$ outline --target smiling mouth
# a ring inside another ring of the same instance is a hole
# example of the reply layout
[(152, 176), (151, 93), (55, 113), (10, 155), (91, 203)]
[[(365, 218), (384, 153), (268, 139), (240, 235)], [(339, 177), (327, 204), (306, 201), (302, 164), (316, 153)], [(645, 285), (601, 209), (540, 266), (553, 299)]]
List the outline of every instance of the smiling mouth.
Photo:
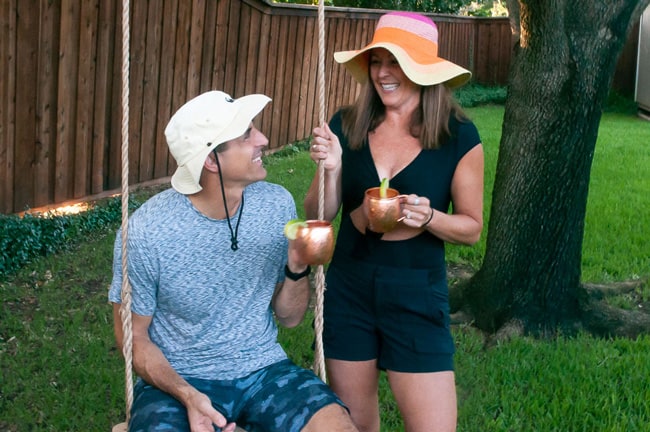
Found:
[(399, 84), (380, 84), (380, 85), (384, 91), (392, 91), (396, 90), (399, 86)]

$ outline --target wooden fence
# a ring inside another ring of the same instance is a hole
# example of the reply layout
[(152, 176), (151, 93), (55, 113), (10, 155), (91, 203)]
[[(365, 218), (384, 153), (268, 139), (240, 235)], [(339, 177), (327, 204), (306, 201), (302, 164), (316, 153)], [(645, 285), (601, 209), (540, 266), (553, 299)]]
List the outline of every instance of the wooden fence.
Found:
[[(0, 0), (0, 213), (11, 213), (86, 197), (120, 188), (121, 106), (120, 96), (121, 40), (121, 0)], [(168, 177), (176, 167), (168, 153), (163, 132), (170, 115), (191, 97), (211, 89), (221, 89), (236, 97), (251, 93), (265, 93), (274, 100), (256, 122), (269, 139), (272, 150), (309, 135), (319, 116), (317, 89), (318, 37), (317, 8), (308, 6), (276, 5), (267, 0), (140, 0), (132, 2), (131, 17), (129, 129), (130, 183), (135, 184)], [(504, 18), (473, 18), (433, 14), (440, 32), (440, 55), (473, 71), (475, 83), (506, 84), (511, 50), (509, 22)], [(326, 8), (326, 63), (327, 119), (339, 105), (352, 102), (359, 89), (344, 68), (332, 61), (332, 52), (360, 47), (370, 40), (377, 18), (386, 11), (339, 8)]]

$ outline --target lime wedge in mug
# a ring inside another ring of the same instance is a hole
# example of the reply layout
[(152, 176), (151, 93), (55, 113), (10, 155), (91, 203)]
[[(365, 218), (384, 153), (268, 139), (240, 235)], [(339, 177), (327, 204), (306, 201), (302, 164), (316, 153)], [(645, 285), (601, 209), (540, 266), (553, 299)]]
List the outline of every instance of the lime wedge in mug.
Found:
[(387, 193), (386, 193), (389, 186), (389, 182), (388, 178), (383, 178), (381, 181), (380, 185), (379, 194), (382, 199), (387, 197)]
[(284, 231), (284, 235), (290, 240), (296, 240), (298, 230), (302, 227), (307, 227), (308, 225), (304, 220), (300, 219), (292, 219), (285, 224)]

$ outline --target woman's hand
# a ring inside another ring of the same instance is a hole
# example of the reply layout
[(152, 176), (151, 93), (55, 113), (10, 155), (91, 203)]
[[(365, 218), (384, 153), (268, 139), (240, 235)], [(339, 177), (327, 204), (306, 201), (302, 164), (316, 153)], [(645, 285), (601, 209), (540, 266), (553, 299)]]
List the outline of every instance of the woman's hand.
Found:
[(310, 149), (310, 156), (313, 161), (318, 163), (322, 160), (324, 164), (324, 169), (328, 171), (335, 170), (340, 168), (342, 151), (338, 137), (334, 134), (326, 123), (321, 127), (314, 128)]
[(413, 228), (422, 228), (426, 229), (426, 226), (430, 223), (434, 216), (434, 209), (430, 207), (430, 202), (428, 198), (418, 196), (414, 194), (410, 194), (403, 197), (401, 201), (402, 205), (402, 217), (401, 221), (406, 225)]

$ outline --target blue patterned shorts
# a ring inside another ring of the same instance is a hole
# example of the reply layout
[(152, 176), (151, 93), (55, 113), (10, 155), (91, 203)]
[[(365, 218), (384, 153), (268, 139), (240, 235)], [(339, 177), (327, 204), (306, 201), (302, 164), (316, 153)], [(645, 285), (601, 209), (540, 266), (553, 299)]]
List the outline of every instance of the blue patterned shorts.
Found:
[[(322, 408), (333, 403), (344, 406), (338, 397), (313, 372), (297, 366), (289, 360), (284, 360), (255, 372), (245, 377), (233, 380), (203, 380), (192, 378), (185, 378), (188, 382), (211, 399), (214, 407), (224, 415), (230, 422), (234, 421), (249, 432), (263, 431), (276, 432), (298, 432), (306, 425), (314, 414)], [(186, 408), (173, 397), (139, 379), (134, 389), (134, 400), (130, 422), (129, 431), (190, 431)]]

